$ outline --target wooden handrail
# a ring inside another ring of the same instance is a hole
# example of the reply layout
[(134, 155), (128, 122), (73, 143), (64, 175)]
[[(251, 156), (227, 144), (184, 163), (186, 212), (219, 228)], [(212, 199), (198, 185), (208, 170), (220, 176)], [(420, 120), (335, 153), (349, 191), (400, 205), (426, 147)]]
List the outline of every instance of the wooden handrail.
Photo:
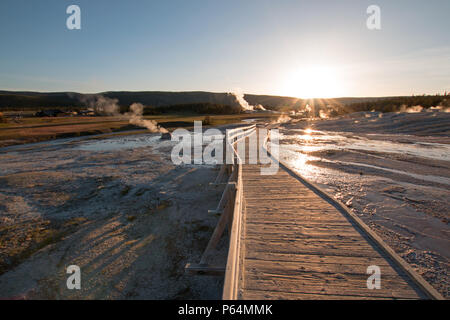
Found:
[(230, 237), (228, 255), (227, 260), (222, 298), (225, 300), (234, 300), (238, 298), (238, 285), (240, 273), (240, 260), (239, 258), (241, 243), (240, 239), (242, 227), (243, 194), (242, 171), (242, 163), (238, 153), (234, 146), (239, 141), (255, 133), (256, 125), (246, 127), (241, 138), (236, 138), (239, 134), (232, 137), (233, 141), (226, 141), (233, 145), (234, 156), (239, 160), (233, 164), (236, 176), (236, 183), (234, 204)]
[(186, 273), (203, 274), (220, 274), (222, 267), (208, 265), (208, 261), (221, 237), (227, 225), (230, 232), (230, 237), (227, 264), (223, 269), (225, 276), (223, 295), (223, 299), (236, 299), (237, 295), (237, 287), (239, 272), (239, 261), (238, 257), (240, 245), (239, 237), (241, 233), (242, 205), (243, 200), (242, 195), (242, 170), (241, 159), (235, 147), (236, 143), (254, 133), (256, 128), (255, 124), (244, 127), (239, 127), (228, 131), (224, 139), (225, 145), (231, 146), (233, 153), (233, 160), (232, 164), (223, 164), (218, 176), (213, 184), (219, 184), (227, 169), (232, 169), (231, 173), (217, 208), (209, 211), (215, 213), (220, 213), (221, 215), (207, 246), (202, 256), (199, 264), (194, 264), (188, 263), (185, 267)]
[(254, 128), (257, 126), (254, 124), (252, 125), (251, 125), (243, 127), (237, 127), (233, 129), (228, 129), (227, 132), (228, 133), (240, 130), (244, 130), (244, 131), (250, 128)]
[(225, 272), (224, 286), (222, 298), (225, 300), (235, 300), (238, 296), (238, 287), (240, 264), (239, 266), (240, 240), (242, 221), (243, 194), (242, 181), (242, 164), (236, 164), (238, 172), (237, 185), (236, 189), (233, 214), (227, 261)]
[[(231, 142), (230, 140), (232, 140), (238, 136), (242, 135), (246, 135), (249, 131), (256, 128), (256, 125), (250, 125), (252, 126), (243, 127), (239, 127), (234, 129), (228, 130), (227, 131), (226, 135), (226, 139)], [(236, 134), (234, 133), (237, 132)]]

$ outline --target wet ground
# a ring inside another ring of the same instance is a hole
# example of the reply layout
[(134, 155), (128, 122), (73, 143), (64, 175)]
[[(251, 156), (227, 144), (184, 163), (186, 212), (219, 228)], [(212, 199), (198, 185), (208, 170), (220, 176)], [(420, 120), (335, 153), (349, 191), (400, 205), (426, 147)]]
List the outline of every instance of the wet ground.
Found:
[[(218, 218), (207, 214), (207, 210), (216, 207), (222, 191), (208, 186), (217, 173), (213, 165), (173, 165), (170, 154), (175, 142), (160, 140), (158, 134), (141, 134), (128, 136), (75, 138), (49, 141), (0, 149), (0, 298), (133, 299), (220, 298), (221, 278), (195, 277), (183, 275), (185, 262), (198, 262)], [(304, 177), (321, 185), (355, 212), (428, 281), (445, 296), (449, 296), (450, 220), (450, 114), (441, 113), (399, 114), (360, 113), (337, 119), (280, 123), (281, 144), (280, 156)], [(78, 263), (84, 276), (82, 291), (67, 291), (65, 267)], [(223, 244), (219, 257), (225, 257)]]
[(450, 296), (449, 260), (450, 256), (450, 113), (425, 114), (394, 114), (362, 113), (339, 119), (308, 121), (300, 121), (280, 126), (280, 156), (289, 166), (311, 181), (315, 182), (334, 195), (356, 213), (428, 281), (445, 296)]
[[(221, 195), (221, 188), (212, 188), (209, 184), (217, 174), (214, 166), (202, 165), (173, 165), (170, 155), (174, 142), (160, 140), (159, 134), (143, 134), (131, 136), (99, 137), (63, 139), (0, 149), (0, 298), (31, 299), (220, 299), (223, 277), (196, 277), (185, 275), (184, 267), (187, 262), (198, 262), (218, 219), (216, 215), (208, 214), (208, 210), (216, 207)], [(68, 290), (66, 268), (73, 264), (80, 266), (82, 275), (82, 290)], [(227, 258), (225, 241), (217, 255), (218, 260)]]

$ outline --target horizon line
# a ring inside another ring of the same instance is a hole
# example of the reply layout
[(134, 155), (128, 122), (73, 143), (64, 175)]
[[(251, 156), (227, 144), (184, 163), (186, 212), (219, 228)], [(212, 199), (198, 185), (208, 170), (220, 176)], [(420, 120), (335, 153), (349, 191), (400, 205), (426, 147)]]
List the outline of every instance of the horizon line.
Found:
[[(236, 92), (230, 91), (221, 91), (189, 90), (110, 90), (94, 92), (84, 92), (65, 90), (67, 91), (51, 91), (29, 90), (30, 89), (22, 90), (0, 89), (0, 92), (9, 92), (18, 93), (22, 92), (46, 94), (65, 93), (73, 93), (87, 95), (96, 95), (108, 93), (121, 92), (140, 93), (138, 92), (165, 93), (186, 93), (199, 92), (217, 94), (232, 94)], [(245, 95), (268, 96), (307, 100), (321, 99), (326, 100), (338, 99), (353, 98), (390, 98), (399, 97), (422, 96), (433, 96), (440, 95), (444, 96), (450, 94), (450, 91), (444, 90), (444, 92), (430, 93), (424, 93), (416, 94), (418, 93), (393, 95), (379, 96), (367, 95), (369, 96), (352, 96), (352, 95), (333, 97), (320, 97), (306, 98), (293, 96), (289, 96), (276, 94), (247, 93), (242, 93)]]

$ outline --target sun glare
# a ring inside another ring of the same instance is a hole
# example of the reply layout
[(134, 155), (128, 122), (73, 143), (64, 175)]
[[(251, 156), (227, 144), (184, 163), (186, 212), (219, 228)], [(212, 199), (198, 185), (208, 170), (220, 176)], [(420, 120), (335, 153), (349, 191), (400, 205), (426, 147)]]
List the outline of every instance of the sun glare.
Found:
[(342, 96), (342, 90), (338, 73), (334, 68), (325, 66), (309, 66), (302, 68), (298, 68), (286, 77), (286, 81), (282, 89), (284, 95), (294, 96), (301, 98), (328, 98)]

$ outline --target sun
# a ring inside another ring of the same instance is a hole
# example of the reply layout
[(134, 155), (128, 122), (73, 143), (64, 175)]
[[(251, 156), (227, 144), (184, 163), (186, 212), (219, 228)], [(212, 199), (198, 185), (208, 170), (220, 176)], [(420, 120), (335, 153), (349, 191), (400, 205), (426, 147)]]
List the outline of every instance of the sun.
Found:
[(285, 82), (281, 90), (284, 95), (292, 96), (302, 98), (328, 98), (337, 97), (342, 94), (341, 80), (338, 73), (335, 68), (327, 66), (316, 65), (314, 66), (308, 66), (296, 69), (286, 76)]

